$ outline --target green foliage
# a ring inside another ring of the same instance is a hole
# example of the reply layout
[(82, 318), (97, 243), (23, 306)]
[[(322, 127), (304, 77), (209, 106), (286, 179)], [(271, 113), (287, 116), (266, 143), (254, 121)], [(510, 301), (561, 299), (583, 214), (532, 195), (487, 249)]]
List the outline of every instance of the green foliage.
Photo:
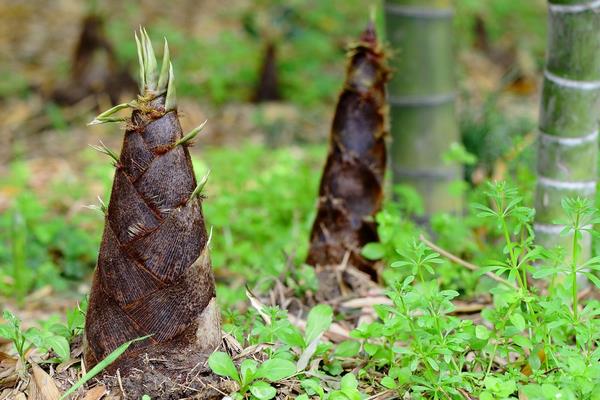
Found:
[(21, 322), (14, 314), (5, 309), (3, 316), (7, 323), (0, 325), (0, 337), (10, 340), (13, 344), (19, 356), (24, 363), (28, 360), (27, 354), (30, 349), (35, 348), (42, 354), (52, 351), (56, 356), (48, 360), (48, 362), (60, 362), (67, 361), (70, 357), (70, 349), (69, 342), (66, 337), (61, 335), (63, 327), (55, 323), (42, 329), (33, 327), (26, 330), (21, 329)]
[[(301, 264), (306, 252), (306, 240), (314, 214), (314, 204), (324, 147), (271, 149), (248, 144), (237, 150), (225, 149), (207, 149), (203, 156), (206, 164), (195, 163), (197, 176), (204, 176), (209, 167), (212, 172), (203, 194), (209, 198), (204, 204), (206, 218), (213, 228), (211, 260), (218, 273), (225, 268), (228, 274), (244, 278), (236, 285), (219, 285), (219, 300), (230, 305), (243, 298), (243, 282), (253, 285), (258, 283), (265, 287), (272, 285), (274, 277), (279, 277), (301, 294), (308, 290), (316, 290), (317, 283), (313, 268), (302, 266), (287, 269), (290, 258), (296, 266)], [(66, 288), (70, 281), (88, 276), (95, 266), (102, 227), (102, 213), (85, 208), (82, 204), (90, 204), (96, 196), (89, 187), (81, 183), (88, 179), (100, 183), (101, 197), (107, 199), (114, 166), (94, 155), (94, 162), (89, 163), (83, 177), (48, 183), (47, 189), (41, 197), (28, 187), (33, 174), (21, 163), (12, 164), (9, 177), (0, 179), (0, 185), (17, 188), (18, 193), (13, 200), (14, 206), (0, 216), (0, 280), (0, 294), (22, 299), (31, 291), (49, 284), (60, 290)], [(94, 206), (100, 211), (107, 205)], [(75, 208), (69, 208), (71, 204), (80, 204)]]
[(276, 382), (287, 378), (296, 373), (296, 367), (294, 363), (289, 360), (281, 358), (270, 358), (259, 365), (257, 361), (253, 359), (246, 359), (241, 362), (239, 372), (230, 356), (226, 353), (222, 352), (215, 352), (208, 358), (208, 365), (215, 374), (233, 379), (239, 384), (240, 388), (233, 396), (234, 399), (243, 399), (245, 394), (249, 391), (254, 399), (267, 400), (276, 396), (276, 389), (267, 382)]
[[(257, 393), (264, 389), (264, 393), (269, 396), (274, 393), (265, 382), (255, 380), (262, 378), (274, 383), (283, 380), (292, 375), (298, 375), (302, 386), (307, 394), (316, 395), (323, 399), (358, 399), (362, 398), (357, 388), (358, 382), (353, 374), (345, 374), (335, 387), (324, 385), (311, 377), (315, 372), (308, 366), (319, 360), (323, 361), (323, 371), (333, 376), (339, 376), (343, 371), (341, 359), (351, 359), (357, 355), (360, 349), (359, 342), (352, 340), (347, 340), (333, 351), (331, 344), (322, 342), (322, 335), (329, 329), (332, 322), (333, 314), (330, 306), (321, 304), (312, 308), (308, 314), (304, 333), (290, 322), (285, 311), (271, 307), (260, 307), (257, 311), (261, 317), (252, 312), (246, 316), (246, 329), (247, 335), (235, 336), (239, 339), (246, 338), (245, 345), (268, 344), (274, 346), (266, 351), (269, 356), (257, 369), (255, 360), (246, 359), (241, 362), (238, 370), (228, 354), (221, 352), (214, 352), (209, 359), (209, 365), (216, 374), (229, 377), (241, 384), (237, 395), (244, 395), (248, 390), (256, 398), (261, 398)], [(226, 324), (223, 328), (227, 331), (234, 327), (234, 324)], [(236, 322), (240, 325), (239, 317)]]
[[(409, 276), (392, 284), (387, 293), (394, 305), (374, 307), (380, 320), (359, 327), (351, 334), (362, 341), (367, 374), (388, 367), (388, 374), (380, 380), (383, 387), (398, 390), (400, 394), (408, 390), (417, 398), (439, 398), (460, 396), (460, 391), (478, 395), (483, 399), (501, 399), (516, 398), (519, 389), (533, 398), (556, 398), (546, 396), (559, 395), (568, 398), (589, 398), (600, 385), (596, 372), (600, 366), (600, 354), (593, 344), (599, 339), (597, 315), (600, 311), (600, 303), (592, 299), (582, 308), (578, 303), (578, 274), (586, 273), (595, 284), (598, 280), (592, 272), (598, 270), (596, 258), (581, 263), (577, 254), (584, 232), (590, 232), (590, 225), (597, 222), (598, 212), (586, 199), (567, 199), (563, 201), (566, 217), (565, 233), (573, 237), (573, 251), (568, 258), (561, 251), (548, 251), (534, 245), (532, 226), (534, 211), (524, 205), (518, 191), (504, 182), (487, 185), (485, 202), (472, 204), (473, 213), (490, 229), (494, 229), (503, 240), (498, 257), (480, 272), (492, 272), (507, 278), (509, 283), (492, 287), (493, 305), (482, 310), (483, 325), (449, 315), (454, 309), (452, 302), (459, 294), (456, 290), (442, 290), (438, 281), (424, 278), (424, 274), (437, 275), (441, 261), (438, 254), (430, 250), (422, 243), (413, 243), (412, 247), (398, 252), (400, 259), (391, 266), (409, 270)], [(552, 278), (545, 293), (528, 282), (530, 278)], [(496, 359), (511, 360), (501, 369), (496, 363)], [(579, 372), (573, 375), (574, 364)]]
[[(496, 162), (505, 158), (512, 152), (519, 148), (525, 139), (525, 135), (535, 130), (535, 120), (522, 116), (508, 116), (508, 112), (499, 110), (500, 106), (498, 103), (500, 91), (504, 87), (499, 87), (497, 92), (490, 94), (485, 100), (481, 106), (473, 106), (465, 107), (459, 120), (462, 139), (465, 151), (474, 156), (477, 162), (472, 164), (473, 159), (468, 159), (465, 165), (466, 175), (469, 179), (477, 167), (481, 168), (488, 174), (492, 173)], [(530, 170), (534, 170), (534, 163), (531, 148), (521, 156), (521, 163), (511, 165), (512, 168), (527, 168), (531, 166)]]
[[(269, 149), (262, 146), (246, 145), (241, 150), (211, 149), (206, 151), (203, 158), (212, 172), (206, 188), (207, 201), (203, 204), (206, 219), (213, 227), (212, 262), (218, 276), (221, 269), (226, 269), (228, 274), (241, 277), (251, 286), (257, 284), (264, 288), (273, 284), (273, 280), (278, 277), (294, 286), (299, 294), (317, 285), (314, 270), (301, 267), (293, 269), (288, 267), (290, 258), (296, 266), (302, 263), (307, 250), (307, 239), (314, 214), (314, 201), (317, 191), (323, 148), (306, 148), (303, 152), (296, 149)], [(243, 286), (217, 286), (221, 302), (229, 303), (243, 299)], [(200, 165), (196, 169), (197, 176), (202, 176), (206, 168)]]
[[(215, 373), (236, 380), (241, 386), (236, 398), (270, 399), (276, 395), (278, 386), (295, 379), (299, 385), (298, 398), (360, 399), (365, 386), (397, 392), (402, 397), (408, 391), (413, 398), (451, 398), (466, 393), (485, 399), (515, 399), (520, 391), (535, 399), (559, 394), (565, 398), (590, 398), (600, 387), (600, 353), (593, 344), (600, 341), (600, 305), (596, 300), (580, 301), (577, 276), (585, 275), (596, 285), (600, 259), (580, 260), (578, 249), (586, 234), (594, 234), (588, 227), (598, 222), (598, 212), (587, 199), (565, 199), (565, 233), (574, 240), (571, 249), (543, 249), (534, 244), (532, 225), (534, 211), (525, 205), (528, 193), (522, 194), (507, 182), (488, 184), (469, 193), (473, 203), (467, 216), (435, 215), (431, 221), (437, 244), (465, 259), (484, 266), (474, 273), (455, 265), (420, 239), (429, 235), (411, 221), (420, 200), (406, 188), (397, 189), (405, 204), (388, 202), (376, 218), (381, 242), (364, 247), (364, 255), (385, 261), (388, 304), (373, 306), (378, 319), (353, 329), (350, 339), (334, 345), (323, 338), (335, 317), (329, 305), (319, 305), (310, 310), (303, 330), (291, 322), (284, 310), (253, 303), (254, 307), (243, 314), (230, 307), (224, 311), (224, 328), (244, 346), (261, 345), (265, 349), (261, 359), (232, 360), (226, 353), (214, 353), (208, 363)], [(206, 216), (213, 224), (213, 259), (218, 261), (217, 277), (223, 268), (261, 286), (256, 276), (267, 276), (266, 288), (276, 275), (301, 293), (316, 282), (312, 268), (287, 271), (284, 257), (274, 260), (284, 249), (291, 253), (308, 235), (317, 181), (306, 176), (320, 167), (311, 151), (302, 154), (247, 145), (242, 156), (226, 150), (208, 150), (205, 157), (214, 173), (206, 188)], [(58, 362), (68, 356), (69, 343), (83, 328), (83, 313), (75, 310), (68, 313), (65, 324), (53, 318), (36, 328), (21, 329), (19, 320), (8, 314), (0, 332), (14, 343), (16, 351), (24, 358), (29, 348), (48, 353)], [(467, 299), (489, 292), (493, 302), (482, 309), (479, 323), (455, 315), (457, 299)], [(30, 227), (10, 218), (12, 237), (19, 248), (23, 236), (29, 241)], [(497, 274), (509, 283), (503, 284), (491, 280), (482, 273)], [(300, 264), (305, 249), (299, 248), (293, 263)], [(533, 280), (546, 282), (546, 291), (540, 291)], [(20, 203), (18, 211), (27, 217), (27, 203)], [(294, 217), (300, 208), (305, 215)]]
[(68, 205), (77, 202), (85, 193), (86, 189), (69, 182), (49, 182), (51, 195), (42, 199), (27, 187), (31, 174), (23, 164), (16, 163), (11, 166), (11, 172), (8, 177), (0, 180), (0, 185), (20, 190), (13, 201), (13, 206), (0, 215), (0, 277), (6, 277), (7, 285), (0, 285), (0, 295), (13, 296), (22, 301), (27, 293), (42, 286), (50, 284), (59, 289), (65, 289), (68, 280), (80, 279), (88, 274), (95, 264), (99, 238), (98, 226), (102, 218), (83, 208), (67, 215)]

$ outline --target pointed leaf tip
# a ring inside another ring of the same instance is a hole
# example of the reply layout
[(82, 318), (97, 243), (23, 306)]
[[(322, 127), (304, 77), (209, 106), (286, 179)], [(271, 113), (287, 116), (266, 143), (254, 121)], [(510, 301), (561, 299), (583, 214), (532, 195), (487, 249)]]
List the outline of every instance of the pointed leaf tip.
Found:
[[(140, 83), (139, 81), (140, 93), (144, 94), (145, 89), (145, 63), (144, 58), (143, 47), (141, 42), (137, 35), (137, 32), (134, 32), (134, 35), (136, 44), (139, 66), (139, 75)], [(142, 39), (143, 42), (143, 36)]]
[[(377, 42), (377, 38), (376, 29), (374, 21), (374, 17), (369, 22), (367, 26), (361, 35), (360, 40), (367, 43), (372, 44), (376, 44)], [(374, 15), (374, 11), (373, 14)]]
[(208, 180), (211, 171), (209, 169), (202, 179), (197, 185), (196, 187), (190, 196), (188, 200), (188, 202), (197, 196), (199, 196), (201, 193)]
[(145, 75), (146, 85), (148, 89), (153, 91), (157, 89), (158, 79), (157, 63), (155, 54), (153, 49), (151, 40), (145, 28), (142, 28), (144, 37), (146, 62), (145, 67)]
[(163, 57), (160, 74), (158, 82), (158, 91), (163, 92), (167, 88), (169, 76), (169, 72), (170, 56), (168, 43), (166, 37), (164, 37), (164, 44)]
[(205, 120), (203, 123), (193, 129), (176, 142), (175, 141), (174, 147), (180, 145), (184, 145), (188, 143), (196, 137), (198, 133), (202, 131), (208, 120)]
[(165, 110), (168, 111), (175, 110), (177, 106), (175, 86), (174, 78), (173, 67), (171, 62), (169, 62), (169, 76), (167, 86), (167, 92), (165, 102)]

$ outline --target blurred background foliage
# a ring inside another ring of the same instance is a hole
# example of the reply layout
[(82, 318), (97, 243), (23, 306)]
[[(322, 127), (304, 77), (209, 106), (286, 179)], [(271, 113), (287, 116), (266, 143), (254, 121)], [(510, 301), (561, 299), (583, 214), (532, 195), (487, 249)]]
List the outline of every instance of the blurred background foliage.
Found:
[[(0, 123), (0, 295), (11, 296), (18, 290), (33, 291), (49, 286), (59, 289), (76, 286), (75, 297), (87, 291), (86, 280), (94, 266), (103, 223), (102, 215), (85, 207), (108, 198), (113, 171), (109, 161), (86, 146), (101, 139), (114, 150), (119, 148), (122, 133), (118, 126), (85, 128), (96, 111), (109, 105), (106, 95), (68, 105), (57, 105), (51, 93), (71, 77), (73, 54), (85, 16), (91, 13), (102, 17), (107, 40), (113, 48), (117, 63), (136, 78), (137, 65), (133, 30), (140, 25), (146, 26), (157, 47), (163, 36), (168, 38), (175, 70), (184, 130), (208, 118), (207, 130), (192, 150), (198, 176), (211, 169), (205, 211), (209, 226), (213, 226), (213, 264), (216, 269), (221, 302), (230, 303), (240, 298), (244, 283), (257, 284), (267, 276), (285, 278), (286, 265), (299, 265), (304, 259), (331, 118), (343, 78), (346, 48), (367, 22), (371, 7), (375, 7), (378, 25), (382, 24), (381, 3), (361, 0), (329, 1), (307, 0), (183, 0), (169, 3), (153, 0), (86, 3), (73, 0), (14, 2), (0, 2), (0, 98), (4, 116)], [(464, 145), (475, 161), (468, 164), (465, 181), (475, 189), (487, 177), (515, 180), (527, 198), (532, 189), (533, 152), (531, 146), (537, 113), (539, 77), (544, 58), (546, 15), (544, 0), (455, 0), (457, 74), (460, 89), (459, 114)], [(279, 102), (255, 102), (268, 45), (274, 45)], [(455, 226), (442, 216), (435, 220), (442, 239), (456, 236)], [(296, 280), (310, 282), (310, 272), (292, 269)], [(128, 101), (133, 94), (124, 93), (121, 100)]]

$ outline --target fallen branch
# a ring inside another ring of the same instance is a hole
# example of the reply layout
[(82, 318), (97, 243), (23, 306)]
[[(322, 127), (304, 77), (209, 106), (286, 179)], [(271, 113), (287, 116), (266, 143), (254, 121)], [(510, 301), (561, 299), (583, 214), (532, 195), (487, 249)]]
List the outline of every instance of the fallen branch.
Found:
[[(458, 257), (436, 245), (427, 239), (422, 235), (420, 235), (420, 240), (430, 248), (451, 261), (468, 269), (475, 272), (480, 272), (481, 268), (474, 264), (468, 262)], [(515, 289), (519, 289), (516, 285), (505, 279), (493, 273), (489, 272), (484, 272), (484, 275), (488, 276), (491, 279)]]

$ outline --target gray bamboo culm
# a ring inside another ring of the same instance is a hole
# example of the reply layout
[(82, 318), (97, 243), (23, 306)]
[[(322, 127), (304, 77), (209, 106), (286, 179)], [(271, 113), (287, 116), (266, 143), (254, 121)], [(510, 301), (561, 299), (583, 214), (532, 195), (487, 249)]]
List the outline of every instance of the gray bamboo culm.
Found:
[[(561, 200), (566, 197), (582, 197), (594, 199), (596, 191), (600, 100), (600, 0), (550, 0), (548, 6), (548, 44), (539, 120), (538, 159), (537, 169), (538, 177), (535, 200), (536, 214), (535, 227), (536, 239), (539, 244), (549, 247), (560, 245), (569, 250), (571, 246), (569, 238), (559, 236), (563, 226), (555, 223), (565, 217), (561, 205)], [(582, 258), (589, 258), (591, 251), (591, 240), (586, 236), (581, 253)]]
[(393, 71), (393, 77), (388, 90), (389, 95), (392, 144), (390, 152), (394, 184), (408, 184), (415, 188), (424, 201), (426, 218), (436, 212), (457, 212), (461, 210), (462, 198), (452, 190), (453, 182), (462, 179), (462, 168), (458, 165), (447, 165), (443, 157), (453, 142), (460, 142), (458, 125), (455, 110), (455, 90), (453, 32), (452, 24), (453, 12), (449, 0), (385, 0), (386, 34), (392, 48), (391, 66)]

